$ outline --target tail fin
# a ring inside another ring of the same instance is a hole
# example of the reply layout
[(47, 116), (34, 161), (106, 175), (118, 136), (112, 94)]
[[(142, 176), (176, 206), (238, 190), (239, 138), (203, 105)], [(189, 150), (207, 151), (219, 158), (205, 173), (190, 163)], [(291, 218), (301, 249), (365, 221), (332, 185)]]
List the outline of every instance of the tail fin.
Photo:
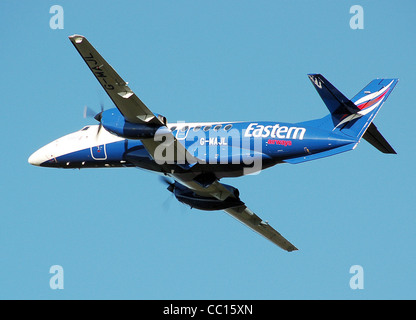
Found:
[(399, 79), (376, 79), (372, 81), (356, 95), (353, 99), (349, 100), (326, 79), (321, 74), (308, 74), (309, 77), (324, 102), (330, 111), (334, 127), (333, 131), (341, 131), (342, 133), (355, 138), (359, 141), (362, 137), (379, 150), (385, 153), (396, 153), (380, 133), (372, 122), (383, 104), (397, 83)]

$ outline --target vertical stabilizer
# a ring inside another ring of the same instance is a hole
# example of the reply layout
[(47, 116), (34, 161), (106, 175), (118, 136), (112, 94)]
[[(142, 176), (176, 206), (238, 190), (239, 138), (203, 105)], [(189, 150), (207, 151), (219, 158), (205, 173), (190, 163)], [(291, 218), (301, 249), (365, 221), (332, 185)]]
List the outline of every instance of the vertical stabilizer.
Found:
[(324, 77), (320, 74), (309, 74), (308, 76), (330, 112), (334, 128), (333, 131), (339, 131), (344, 134), (357, 139), (358, 142), (362, 137), (379, 150), (385, 153), (396, 153), (380, 133), (376, 127), (372, 122), (398, 81), (398, 79), (376, 79), (372, 81), (350, 100), (347, 98)]

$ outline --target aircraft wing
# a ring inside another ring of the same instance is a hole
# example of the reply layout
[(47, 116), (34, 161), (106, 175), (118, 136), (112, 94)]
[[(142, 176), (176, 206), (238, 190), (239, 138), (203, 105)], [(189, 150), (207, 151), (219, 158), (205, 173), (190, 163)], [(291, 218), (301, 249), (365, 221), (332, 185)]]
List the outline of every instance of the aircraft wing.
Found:
[(130, 89), (127, 84), (96, 50), (84, 36), (78, 35), (73, 35), (68, 37), (83, 59), (98, 81), (122, 114), (126, 120), (133, 123), (163, 125), (163, 124)]
[[(244, 204), (242, 205), (225, 209), (224, 211), (244, 224), (256, 232), (269, 240), (283, 249), (290, 252), (298, 249), (265, 221), (263, 220), (252, 211)], [(205, 196), (209, 195), (223, 201), (228, 197), (237, 197), (234, 193), (229, 191), (226, 187), (217, 180), (207, 187), (203, 188), (194, 183), (190, 184), (188, 181), (188, 186), (191, 186), (193, 190), (201, 195)]]
[[(244, 224), (251, 229), (277, 245), (284, 250), (289, 251), (299, 250), (295, 246), (288, 241), (278, 232), (270, 226), (267, 222), (263, 220), (252, 211), (243, 203), (242, 204), (231, 208), (223, 209), (224, 211)], [(224, 202), (228, 197), (237, 198), (241, 201), (236, 193), (230, 189), (231, 186), (224, 185), (216, 179), (210, 184), (206, 186), (201, 185), (198, 178), (193, 179), (179, 182), (201, 196), (209, 197), (213, 197)], [(173, 175), (175, 179), (181, 180), (180, 177)]]
[[(133, 123), (154, 125), (162, 127), (158, 135), (159, 139), (151, 138), (145, 139), (141, 139), (142, 143), (157, 163), (177, 163), (183, 168), (187, 169), (197, 163), (197, 159), (190, 154), (186, 149), (173, 135), (166, 127), (163, 129), (166, 124), (153, 113), (134, 93), (127, 85), (127, 84), (96, 50), (84, 36), (80, 35), (71, 35), (69, 39), (81, 56), (98, 81), (127, 121)], [(175, 151), (168, 153), (169, 155), (162, 158), (162, 155), (156, 152), (157, 149), (162, 143), (165, 150), (169, 149)], [(161, 139), (163, 135), (166, 139)]]
[(283, 249), (290, 252), (298, 249), (292, 244), (287, 240), (278, 232), (265, 221), (264, 221), (248, 208), (244, 205), (241, 206), (230, 208), (223, 210), (247, 226), (253, 230), (266, 238)]

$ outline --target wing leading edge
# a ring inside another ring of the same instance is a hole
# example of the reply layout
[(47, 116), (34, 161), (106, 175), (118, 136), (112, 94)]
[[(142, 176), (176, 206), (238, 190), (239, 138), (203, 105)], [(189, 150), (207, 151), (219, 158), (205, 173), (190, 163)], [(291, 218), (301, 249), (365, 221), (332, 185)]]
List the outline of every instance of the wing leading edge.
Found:
[(77, 50), (87, 65), (103, 88), (120, 111), (126, 120), (133, 123), (145, 123), (158, 125), (162, 125), (161, 121), (157, 118), (135, 94), (128, 86), (127, 84), (96, 50), (84, 36), (78, 35), (73, 35), (68, 38)]
[(253, 230), (288, 252), (299, 250), (278, 232), (265, 221), (264, 221), (248, 208), (244, 205), (240, 206), (226, 209), (224, 211), (238, 220)]

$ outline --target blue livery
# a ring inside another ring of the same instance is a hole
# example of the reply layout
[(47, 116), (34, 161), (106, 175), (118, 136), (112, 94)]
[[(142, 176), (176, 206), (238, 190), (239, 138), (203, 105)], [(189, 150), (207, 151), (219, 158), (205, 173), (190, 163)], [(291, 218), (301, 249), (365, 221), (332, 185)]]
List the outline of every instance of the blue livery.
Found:
[(328, 115), (320, 119), (295, 123), (264, 121), (236, 122), (169, 123), (164, 116), (152, 112), (134, 93), (128, 85), (83, 36), (75, 35), (68, 37), (92, 73), (117, 107), (97, 113), (94, 117), (100, 124), (87, 126), (78, 131), (55, 140), (38, 150), (29, 157), (29, 163), (40, 167), (71, 168), (138, 167), (161, 174), (168, 190), (174, 194), (178, 201), (197, 209), (210, 211), (223, 210), (286, 251), (293, 251), (298, 249), (272, 227), (249, 209), (241, 199), (238, 189), (220, 182), (223, 177), (237, 177), (257, 172), (281, 163), (296, 164), (329, 156), (355, 149), (362, 137), (383, 153), (396, 153), (374, 124), (373, 120), (397, 83), (398, 79), (374, 79), (350, 100), (338, 90), (321, 74), (308, 74), (309, 78), (329, 111)]

